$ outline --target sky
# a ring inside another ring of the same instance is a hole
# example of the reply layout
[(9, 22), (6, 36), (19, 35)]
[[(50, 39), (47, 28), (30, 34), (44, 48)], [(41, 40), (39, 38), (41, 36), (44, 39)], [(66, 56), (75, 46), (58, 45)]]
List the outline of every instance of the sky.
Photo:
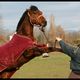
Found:
[(19, 2), (21, 1), (16, 2), (18, 1), (12, 2), (13, 1), (9, 2), (10, 1), (6, 2), (0, 2), (0, 16), (2, 19), (2, 21), (0, 21), (0, 24), (2, 24), (2, 26), (0, 26), (1, 28), (3, 25), (3, 28), (8, 30), (11, 31), (15, 31), (15, 30), (20, 19), (24, 11), (30, 7), (31, 5), (35, 5), (36, 6), (42, 11), (44, 16), (46, 17), (47, 21), (48, 22), (46, 27), (48, 27), (46, 28), (50, 27), (50, 16), (53, 15), (54, 17), (54, 21), (56, 26), (59, 25), (61, 25), (64, 30), (69, 31), (67, 30), (72, 31), (77, 31), (79, 30), (80, 32), (80, 2), (72, 2), (74, 1), (70, 2), (71, 1), (67, 2), (68, 1), (64, 2), (48, 1), (49, 2), (45, 1), (44, 2), (42, 1), (43, 2), (39, 1), (34, 1), (36, 2), (30, 1), (32, 2), (28, 1), (23, 1)]

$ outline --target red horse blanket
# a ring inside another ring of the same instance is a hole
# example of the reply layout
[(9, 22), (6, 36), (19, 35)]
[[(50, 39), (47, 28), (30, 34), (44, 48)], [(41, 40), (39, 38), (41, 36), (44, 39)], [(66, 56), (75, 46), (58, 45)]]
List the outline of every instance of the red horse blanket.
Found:
[(30, 38), (26, 37), (16, 34), (14, 34), (13, 38), (7, 43), (1, 46), (0, 47), (0, 72), (9, 66), (15, 64), (16, 60), (20, 57), (25, 50), (33, 46), (34, 44), (32, 40)]

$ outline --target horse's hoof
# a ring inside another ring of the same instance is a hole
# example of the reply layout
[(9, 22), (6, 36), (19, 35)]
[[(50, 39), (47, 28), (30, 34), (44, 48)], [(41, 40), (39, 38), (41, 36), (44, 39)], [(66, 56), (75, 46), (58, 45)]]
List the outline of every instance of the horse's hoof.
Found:
[(43, 53), (42, 56), (43, 58), (48, 57), (49, 57), (49, 54), (47, 53)]

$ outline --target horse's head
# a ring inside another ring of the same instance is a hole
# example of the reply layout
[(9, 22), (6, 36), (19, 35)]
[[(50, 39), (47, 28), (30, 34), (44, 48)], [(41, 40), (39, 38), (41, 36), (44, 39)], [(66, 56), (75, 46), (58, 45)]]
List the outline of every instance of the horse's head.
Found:
[(41, 30), (45, 30), (43, 29), (47, 24), (47, 22), (41, 11), (35, 6), (31, 6), (29, 7), (31, 8), (27, 9), (26, 10), (23, 14), (17, 26), (16, 32), (19, 34), (28, 36), (33, 37), (33, 26), (37, 25)]
[(41, 11), (35, 6), (30, 6), (30, 9), (28, 9), (28, 14), (30, 22), (32, 25), (36, 25), (40, 27), (45, 27), (47, 24), (47, 22), (44, 16), (43, 15), (42, 11)]

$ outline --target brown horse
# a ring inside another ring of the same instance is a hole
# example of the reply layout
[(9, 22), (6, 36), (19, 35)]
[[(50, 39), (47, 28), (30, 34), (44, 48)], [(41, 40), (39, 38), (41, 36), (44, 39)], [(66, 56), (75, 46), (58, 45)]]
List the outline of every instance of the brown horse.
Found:
[[(11, 78), (11, 77), (21, 66), (37, 56), (40, 56), (42, 53), (47, 52), (54, 51), (54, 48), (50, 47), (45, 46), (47, 45), (41, 44), (41, 45), (36, 43), (36, 41), (34, 37), (33, 32), (34, 25), (37, 25), (42, 31), (45, 26), (46, 26), (47, 22), (43, 15), (42, 11), (41, 11), (35, 6), (30, 6), (30, 8), (25, 11), (22, 16), (17, 26), (16, 33), (17, 34), (14, 34), (13, 38), (6, 44), (2, 47), (0, 48), (5, 52), (5, 49), (3, 49), (5, 46), (6, 50), (9, 48), (9, 51), (12, 50), (15, 52), (16, 52), (17, 56), (17, 60), (16, 57), (16, 56), (15, 53), (12, 53), (8, 54), (6, 53), (8, 55), (8, 56), (12, 54), (15, 55), (14, 59), (13, 60), (10, 56), (9, 61), (11, 58), (13, 62), (14, 60), (13, 64), (14, 62), (14, 66), (11, 61), (9, 65), (8, 60), (5, 64), (5, 61), (2, 57), (4, 64), (2, 63), (4, 65), (0, 65), (0, 69), (1, 69), (0, 73), (0, 77), (3, 78)], [(4, 54), (1, 56), (5, 58), (7, 57), (5, 54), (5, 57), (3, 56)], [(21, 52), (19, 51), (18, 53), (19, 48), (21, 51)], [(29, 44), (30, 48), (28, 46)], [(17, 48), (17, 53), (16, 51)], [(16, 46), (13, 46), (14, 45)], [(9, 47), (6, 47), (7, 46)], [(16, 47), (17, 46), (19, 47)], [(19, 53), (21, 54), (18, 54)], [(8, 66), (5, 66), (6, 65)]]

